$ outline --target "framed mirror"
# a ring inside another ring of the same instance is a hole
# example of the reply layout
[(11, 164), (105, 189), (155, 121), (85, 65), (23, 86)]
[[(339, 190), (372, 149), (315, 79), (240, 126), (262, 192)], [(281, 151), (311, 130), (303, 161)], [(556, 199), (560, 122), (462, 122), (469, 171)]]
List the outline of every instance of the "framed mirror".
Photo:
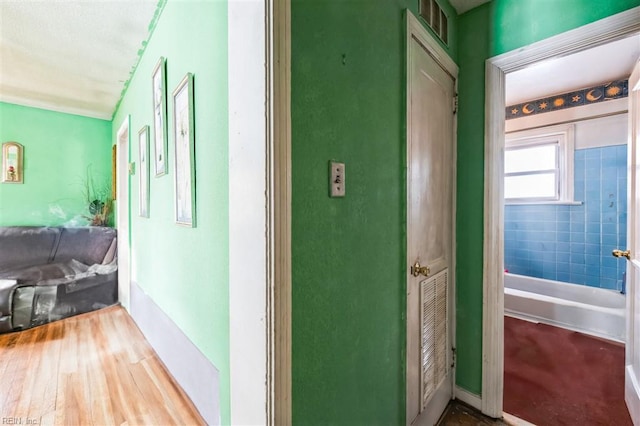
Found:
[(23, 146), (16, 142), (7, 142), (2, 144), (2, 183), (23, 183)]

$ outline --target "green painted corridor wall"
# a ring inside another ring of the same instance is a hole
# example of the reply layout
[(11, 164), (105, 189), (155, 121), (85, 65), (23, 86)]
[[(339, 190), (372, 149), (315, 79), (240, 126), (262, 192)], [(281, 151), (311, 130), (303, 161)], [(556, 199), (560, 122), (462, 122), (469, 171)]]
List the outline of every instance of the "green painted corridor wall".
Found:
[(0, 142), (19, 141), (24, 147), (24, 184), (0, 184), (0, 226), (83, 226), (89, 223), (84, 216), (89, 214), (84, 195), (84, 186), (89, 166), (97, 183), (110, 186), (111, 170), (111, 123), (108, 121), (0, 102)]
[[(405, 413), (405, 231), (405, 37), (404, 8), (417, 12), (419, 1), (388, 1), (292, 0), (292, 234), (292, 395), (293, 425), (398, 425), (404, 423)], [(341, 200), (328, 198), (328, 162), (331, 158), (346, 162), (346, 197)], [(446, 3), (452, 37), (450, 54), (455, 58), (455, 12)]]
[[(150, 218), (143, 218), (138, 216), (139, 174), (130, 177), (132, 278), (176, 324), (220, 372), (220, 406), (223, 425), (230, 422), (228, 247), (228, 120), (227, 45), (227, 1), (190, 1), (168, 0), (113, 120), (113, 139), (126, 116), (130, 114), (130, 161), (138, 164), (137, 132), (145, 125), (153, 126), (151, 74), (160, 56), (167, 58), (167, 76), (169, 139), (168, 174), (160, 177), (150, 176)], [(173, 111), (171, 94), (187, 72), (194, 73), (197, 228), (176, 225), (174, 217), (174, 156), (171, 118)]]
[(510, 51), (640, 5), (640, 0), (495, 0), (458, 17), (458, 61), (460, 68), (459, 88), (457, 202), (458, 206), (457, 229), (457, 337), (457, 384), (467, 390), (476, 394), (481, 394), (482, 358), (482, 285), (484, 146), (484, 101), (485, 97), (484, 74), (485, 60), (493, 56)]

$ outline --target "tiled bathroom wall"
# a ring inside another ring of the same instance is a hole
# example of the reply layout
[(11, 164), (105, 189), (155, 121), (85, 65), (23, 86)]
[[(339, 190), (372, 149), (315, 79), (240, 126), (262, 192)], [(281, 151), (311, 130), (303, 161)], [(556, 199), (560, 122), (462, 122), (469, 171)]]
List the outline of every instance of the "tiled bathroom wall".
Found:
[(610, 289), (622, 290), (622, 281), (626, 266), (625, 260), (612, 257), (611, 251), (616, 248), (626, 249), (627, 195), (627, 145), (617, 145), (595, 148), (575, 150), (574, 188), (576, 201), (581, 201), (582, 205), (505, 205), (505, 268), (510, 272), (523, 275)]

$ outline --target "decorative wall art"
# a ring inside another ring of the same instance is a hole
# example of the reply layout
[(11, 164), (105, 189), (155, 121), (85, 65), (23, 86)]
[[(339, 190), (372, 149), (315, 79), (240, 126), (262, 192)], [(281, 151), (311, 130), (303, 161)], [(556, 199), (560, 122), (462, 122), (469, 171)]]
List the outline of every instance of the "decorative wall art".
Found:
[(7, 142), (2, 144), (2, 183), (23, 183), (23, 146), (16, 142)]
[(150, 199), (149, 194), (150, 172), (149, 155), (149, 138), (149, 126), (145, 125), (140, 130), (138, 135), (139, 169), (139, 216), (149, 218), (149, 204)]
[(115, 200), (117, 199), (117, 148), (117, 144), (113, 144), (112, 147), (111, 169), (112, 173), (112, 199)]
[(173, 92), (173, 120), (175, 157), (175, 214), (177, 223), (182, 225), (196, 227), (196, 218), (195, 211), (196, 203), (195, 154), (194, 116), (193, 85), (193, 74), (188, 73)]
[(167, 114), (166, 83), (166, 59), (161, 56), (152, 73), (153, 105), (154, 117), (153, 121), (154, 133), (153, 141), (154, 149), (154, 164), (155, 176), (158, 177), (167, 174), (167, 155), (168, 151), (167, 124), (166, 118)]

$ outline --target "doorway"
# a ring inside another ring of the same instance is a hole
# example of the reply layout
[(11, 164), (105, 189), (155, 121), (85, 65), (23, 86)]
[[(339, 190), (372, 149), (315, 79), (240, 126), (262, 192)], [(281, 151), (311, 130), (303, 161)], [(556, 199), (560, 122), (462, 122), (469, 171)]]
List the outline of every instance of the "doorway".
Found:
[(130, 117), (127, 115), (117, 132), (116, 143), (116, 226), (118, 233), (118, 298), (122, 306), (129, 311), (130, 309), (130, 265), (129, 261), (130, 257), (129, 248), (129, 171)]
[(504, 90), (505, 74), (520, 70), (542, 61), (564, 56), (583, 51), (590, 47), (599, 46), (629, 37), (639, 32), (640, 26), (637, 21), (632, 19), (634, 11), (631, 10), (543, 41), (519, 50), (490, 59), (487, 63), (487, 104), (485, 148), (485, 215), (484, 248), (485, 264), (483, 280), (485, 307), (483, 321), (483, 353), (482, 410), (485, 414), (495, 417), (502, 416), (504, 344), (504, 187), (504, 144), (505, 128), (504, 117), (505, 111)]
[(418, 425), (435, 424), (452, 397), (454, 372), (452, 347), (453, 337), (454, 240), (453, 221), (455, 213), (454, 202), (455, 160), (455, 123), (453, 105), (458, 69), (411, 13), (407, 13), (407, 255), (410, 264), (407, 269), (407, 424)]

